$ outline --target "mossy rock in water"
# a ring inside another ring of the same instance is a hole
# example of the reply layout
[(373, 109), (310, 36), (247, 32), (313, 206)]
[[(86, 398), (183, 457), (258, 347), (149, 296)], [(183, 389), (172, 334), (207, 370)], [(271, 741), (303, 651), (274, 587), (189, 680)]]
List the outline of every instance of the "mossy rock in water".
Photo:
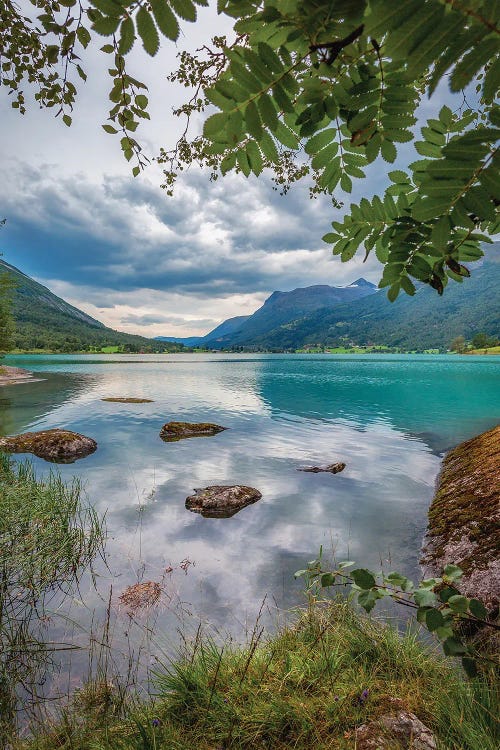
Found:
[(101, 401), (116, 403), (128, 403), (133, 404), (152, 403), (154, 400), (143, 398), (138, 398), (130, 397), (132, 398), (112, 397), (101, 398)]
[(59, 463), (72, 463), (95, 452), (97, 445), (96, 441), (86, 436), (71, 431), (56, 428), (37, 432), (29, 432), (14, 436), (0, 438), (0, 450), (10, 453), (31, 453), (50, 462)]
[(342, 462), (338, 462), (330, 465), (316, 466), (309, 466), (298, 468), (298, 471), (309, 473), (329, 473), (336, 474), (342, 472), (346, 468), (346, 464)]
[(171, 442), (187, 438), (207, 436), (211, 436), (227, 429), (227, 428), (211, 423), (193, 423), (172, 421), (165, 424), (160, 431), (160, 435), (161, 439), (167, 442)]
[(257, 489), (243, 485), (225, 486), (215, 485), (202, 489), (194, 490), (196, 494), (186, 498), (186, 508), (193, 512), (198, 513), (205, 517), (230, 517), (234, 515), (243, 508), (260, 500), (262, 495)]
[(435, 496), (429, 510), (429, 521), (422, 562), (426, 574), (435, 575), (440, 573), (446, 564), (457, 564), (464, 572), (463, 577), (455, 584), (465, 595), (481, 599), (492, 612), (498, 607), (500, 586), (500, 448), (500, 426), (459, 445), (448, 453), (443, 462)]

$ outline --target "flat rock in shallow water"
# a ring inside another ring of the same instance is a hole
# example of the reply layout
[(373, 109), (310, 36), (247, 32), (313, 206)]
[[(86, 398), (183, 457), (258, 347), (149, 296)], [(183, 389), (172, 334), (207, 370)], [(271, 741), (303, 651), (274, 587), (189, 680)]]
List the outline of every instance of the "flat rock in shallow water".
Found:
[(60, 429), (52, 429), (38, 432), (29, 432), (14, 436), (0, 438), (0, 450), (10, 453), (31, 453), (50, 462), (61, 463), (71, 463), (93, 453), (97, 448), (97, 443), (93, 439), (72, 431)]
[(334, 474), (339, 473), (345, 469), (346, 464), (342, 462), (338, 462), (330, 465), (320, 466), (309, 466), (297, 469), (299, 471), (313, 473), (321, 473), (326, 472)]
[(154, 402), (150, 399), (140, 398), (107, 397), (101, 399), (102, 401), (116, 403), (129, 403), (133, 404), (150, 403)]
[(225, 486), (216, 485), (207, 487), (203, 489), (195, 490), (196, 494), (186, 498), (186, 508), (205, 517), (231, 517), (245, 507), (256, 502), (261, 499), (262, 495), (257, 489), (243, 485)]
[(422, 723), (415, 714), (401, 710), (396, 714), (387, 714), (356, 729), (356, 750), (436, 750), (437, 746), (435, 738), (431, 730)]
[(227, 428), (211, 423), (193, 423), (172, 421), (165, 424), (160, 431), (160, 437), (167, 442), (171, 442), (187, 438), (206, 436), (211, 436), (227, 429)]

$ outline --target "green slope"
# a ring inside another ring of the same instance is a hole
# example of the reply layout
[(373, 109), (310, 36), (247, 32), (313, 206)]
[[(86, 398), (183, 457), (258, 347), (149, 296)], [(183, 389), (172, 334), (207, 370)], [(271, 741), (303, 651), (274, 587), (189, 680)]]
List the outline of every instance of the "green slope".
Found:
[(4, 261), (0, 260), (0, 272), (7, 272), (16, 282), (13, 310), (16, 323), (15, 344), (16, 349), (29, 350), (45, 349), (64, 352), (100, 349), (104, 347), (118, 347), (126, 351), (177, 351), (183, 349), (182, 345), (158, 341), (113, 330), (58, 297), (45, 287)]
[(257, 335), (242, 340), (241, 332), (235, 345), (248, 347), (279, 348), (296, 348), (316, 344), (335, 347), (346, 343), (358, 345), (384, 345), (409, 350), (422, 350), (432, 348), (447, 349), (453, 338), (462, 334), (467, 340), (480, 331), (496, 337), (500, 332), (500, 307), (498, 297), (500, 277), (500, 264), (492, 252), (480, 267), (475, 268), (470, 279), (461, 284), (450, 282), (443, 297), (439, 297), (433, 289), (421, 286), (413, 298), (402, 294), (392, 305), (388, 300), (384, 291), (330, 308), (326, 307)]

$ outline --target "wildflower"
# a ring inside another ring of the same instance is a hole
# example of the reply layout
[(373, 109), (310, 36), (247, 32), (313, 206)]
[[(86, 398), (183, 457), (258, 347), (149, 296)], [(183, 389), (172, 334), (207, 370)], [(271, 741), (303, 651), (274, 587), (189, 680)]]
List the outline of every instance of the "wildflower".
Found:
[(365, 703), (368, 698), (369, 694), (369, 690), (368, 689), (364, 689), (358, 698), (358, 702), (361, 706)]
[(160, 725), (160, 720), (158, 718), (154, 718), (152, 721), (152, 726), (155, 727), (159, 727)]

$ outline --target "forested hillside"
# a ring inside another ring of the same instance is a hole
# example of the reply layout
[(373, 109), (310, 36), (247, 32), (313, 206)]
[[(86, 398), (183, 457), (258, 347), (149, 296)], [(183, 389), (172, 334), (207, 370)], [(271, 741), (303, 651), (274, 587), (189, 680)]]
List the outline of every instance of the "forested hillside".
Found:
[(500, 306), (498, 295), (500, 280), (500, 263), (493, 251), (465, 284), (451, 284), (444, 296), (439, 298), (429, 286), (420, 285), (413, 297), (402, 295), (393, 303), (389, 302), (383, 290), (369, 296), (330, 308), (324, 307), (307, 315), (299, 316), (293, 321), (245, 339), (240, 335), (224, 344), (258, 348), (277, 348), (294, 349), (316, 344), (333, 347), (349, 344), (356, 345), (382, 345), (409, 350), (422, 350), (432, 348), (448, 349), (454, 337), (462, 335), (469, 340), (479, 331), (495, 336), (500, 333)]
[(10, 264), (0, 260), (0, 271), (6, 271), (14, 280), (16, 284), (13, 302), (13, 311), (16, 325), (15, 336), (15, 345), (16, 349), (31, 350), (43, 349), (62, 352), (99, 350), (104, 347), (119, 347), (125, 351), (135, 352), (166, 351), (175, 351), (183, 349), (182, 345), (156, 341), (142, 337), (113, 330), (74, 307), (55, 295), (48, 289), (32, 279)]

